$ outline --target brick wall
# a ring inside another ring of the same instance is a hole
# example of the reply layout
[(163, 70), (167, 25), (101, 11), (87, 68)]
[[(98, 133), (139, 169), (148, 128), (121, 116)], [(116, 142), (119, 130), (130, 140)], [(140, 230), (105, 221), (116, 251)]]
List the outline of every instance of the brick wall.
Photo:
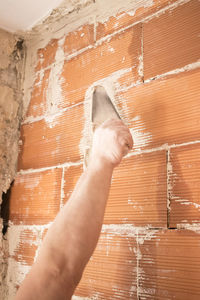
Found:
[(106, 299), (199, 299), (200, 295), (199, 281), (200, 277), (200, 204), (199, 200), (200, 160), (199, 120), (200, 112), (199, 100), (200, 90), (199, 34), (200, 28), (200, 4), (199, 0), (183, 1), (155, 1), (151, 4), (137, 9), (134, 14), (130, 12), (123, 12), (111, 17), (102, 23), (98, 22), (87, 24), (58, 38), (52, 37), (48, 43), (37, 50), (34, 83), (29, 85), (30, 102), (21, 131), (22, 144), (18, 166), (19, 170), (12, 190), (10, 206), (10, 250), (8, 280), (10, 284), (10, 298), (34, 261), (43, 237), (52, 221), (69, 197), (83, 169), (84, 147), (87, 143), (87, 116), (92, 86), (100, 83), (107, 87), (115, 101), (121, 116), (131, 130), (135, 143), (134, 148), (114, 172), (113, 180), (100, 239), (76, 292), (77, 298)]

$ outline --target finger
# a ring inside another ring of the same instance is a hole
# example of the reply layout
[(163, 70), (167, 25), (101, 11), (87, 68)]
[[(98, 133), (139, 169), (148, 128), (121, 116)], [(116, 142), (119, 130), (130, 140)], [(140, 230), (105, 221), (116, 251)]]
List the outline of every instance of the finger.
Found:
[(130, 150), (128, 146), (126, 145), (125, 144), (122, 151), (122, 155), (125, 156), (129, 153)]
[(125, 133), (121, 136), (120, 140), (120, 144), (123, 146), (127, 146), (129, 150), (131, 150), (133, 146), (133, 141), (132, 137), (129, 133)]

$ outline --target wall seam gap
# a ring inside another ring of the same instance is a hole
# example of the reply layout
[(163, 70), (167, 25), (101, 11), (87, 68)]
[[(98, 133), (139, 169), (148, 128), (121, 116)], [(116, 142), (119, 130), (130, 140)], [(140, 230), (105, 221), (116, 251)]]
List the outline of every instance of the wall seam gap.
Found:
[(139, 240), (138, 236), (139, 232), (137, 229), (136, 242), (137, 240), (137, 272), (136, 276), (137, 280), (136, 282), (137, 294), (137, 300), (139, 300), (140, 296), (139, 295), (139, 257), (140, 255), (139, 250), (140, 252), (139, 247)]
[(170, 196), (170, 192), (171, 188), (170, 190), (171, 170), (170, 154), (170, 150), (169, 148), (166, 152), (166, 158), (167, 162), (166, 160), (167, 165), (166, 163), (167, 179), (166, 177), (167, 183), (167, 228), (171, 227), (170, 226), (170, 208), (171, 210), (170, 203), (171, 205), (170, 199), (171, 201)]
[(142, 58), (141, 58), (142, 60), (142, 64), (141, 62), (142, 68), (142, 83), (144, 83), (144, 25), (142, 22), (141, 27), (142, 25), (142, 30), (141, 45), (141, 54)]

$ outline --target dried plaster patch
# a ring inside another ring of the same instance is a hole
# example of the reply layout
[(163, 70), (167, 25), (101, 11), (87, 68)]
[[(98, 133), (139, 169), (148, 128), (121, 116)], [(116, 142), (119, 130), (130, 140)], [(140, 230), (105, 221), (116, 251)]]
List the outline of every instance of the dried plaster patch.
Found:
[[(6, 282), (8, 287), (6, 296), (8, 300), (14, 299), (16, 292), (17, 287), (21, 284), (25, 277), (27, 275), (31, 268), (24, 260), (17, 261), (13, 258), (15, 254), (18, 250), (22, 242), (29, 243), (30, 246), (34, 246), (34, 245), (38, 247), (34, 260), (35, 260), (37, 256), (42, 242), (42, 238), (45, 230), (46, 230), (50, 227), (51, 223), (42, 226), (40, 225), (31, 226), (29, 225), (15, 225), (10, 222), (7, 237), (9, 241), (9, 255), (7, 273), (6, 278)], [(27, 239), (25, 232), (29, 230), (32, 234), (32, 238)]]

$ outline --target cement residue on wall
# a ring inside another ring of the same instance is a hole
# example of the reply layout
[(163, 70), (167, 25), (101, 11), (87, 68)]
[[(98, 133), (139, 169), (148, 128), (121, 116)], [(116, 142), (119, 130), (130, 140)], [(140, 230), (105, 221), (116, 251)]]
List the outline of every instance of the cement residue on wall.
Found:
[(18, 41), (16, 37), (0, 29), (0, 124), (1, 128), (0, 135), (0, 163), (1, 167), (0, 178), (0, 192), (6, 192), (10, 185), (10, 184), (14, 177), (16, 170), (18, 151), (19, 129), (22, 107), (22, 95), (20, 88), (22, 77), (22, 70), (23, 62), (22, 64), (23, 55), (21, 50), (22, 42)]
[[(14, 178), (16, 173), (18, 153), (19, 133), (22, 111), (22, 99), (21, 84), (23, 76), (23, 61), (24, 57), (23, 42), (13, 35), (3, 30), (0, 30), (0, 130), (0, 163), (1, 167), (0, 172), (0, 194), (4, 193), (8, 190), (10, 185)], [(4, 237), (0, 233), (0, 251), (1, 255), (0, 260), (0, 299), (5, 299), (4, 292), (5, 294), (5, 282), (4, 284), (7, 268), (7, 263), (8, 249), (7, 240), (2, 238)], [(3, 221), (1, 218), (1, 230), (3, 227)], [(1, 215), (3, 218), (3, 214), (1, 210)]]

